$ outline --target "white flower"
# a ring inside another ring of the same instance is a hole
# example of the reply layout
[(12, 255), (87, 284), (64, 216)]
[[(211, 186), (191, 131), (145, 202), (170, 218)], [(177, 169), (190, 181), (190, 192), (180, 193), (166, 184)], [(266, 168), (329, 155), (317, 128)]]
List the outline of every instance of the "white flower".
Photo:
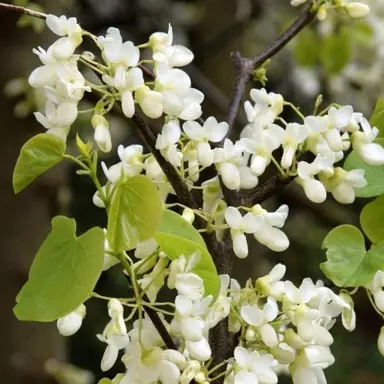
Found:
[(233, 243), (234, 252), (239, 258), (243, 258), (247, 257), (248, 253), (248, 247), (246, 237), (244, 233), (248, 233), (250, 234), (254, 233), (260, 229), (262, 223), (262, 219), (254, 216), (253, 214), (249, 212), (243, 217), (238, 209), (233, 207), (228, 207), (225, 212), (225, 219), (231, 230), (231, 235)]
[(143, 350), (138, 342), (137, 344), (130, 344), (126, 349), (126, 353), (122, 359), (126, 367), (127, 372), (120, 382), (120, 384), (131, 384), (136, 379), (140, 380), (139, 383), (151, 383), (159, 381), (164, 384), (178, 384), (181, 376), (179, 366), (170, 360), (177, 360), (183, 368), (185, 364), (185, 358), (180, 352), (176, 351), (163, 350), (159, 347), (155, 347), (149, 350)]
[[(205, 319), (206, 328), (210, 329), (216, 326), (218, 323), (229, 315), (232, 298), (228, 296), (227, 291), (229, 287), (230, 283), (230, 279), (229, 275), (220, 275), (219, 278), (220, 278), (221, 286), (220, 290), (219, 295), (214, 303), (211, 307)], [(232, 279), (231, 284), (232, 285), (231, 290), (237, 282)]]
[(380, 165), (384, 164), (384, 149), (381, 145), (377, 143), (373, 143), (373, 141), (376, 137), (380, 131), (376, 127), (372, 128), (366, 118), (362, 118), (361, 123), (362, 128), (364, 132), (354, 132), (351, 137), (351, 141), (354, 149), (365, 162), (372, 165)]
[(55, 42), (52, 46), (52, 53), (55, 58), (59, 60), (66, 60), (70, 58), (73, 54), (75, 50), (82, 42), (82, 32), (81, 28), (77, 23), (76, 18), (71, 18), (67, 19), (64, 15), (59, 17), (49, 14), (46, 19), (46, 23), (49, 28), (56, 34), (62, 37)]
[(111, 299), (108, 303), (108, 313), (111, 319), (104, 330), (102, 335), (96, 335), (99, 339), (107, 344), (101, 363), (101, 370), (106, 371), (112, 368), (117, 359), (119, 350), (126, 348), (129, 344), (129, 337), (127, 333), (127, 330), (124, 319), (124, 312), (122, 304), (116, 299)]
[(256, 280), (257, 287), (260, 292), (264, 295), (271, 296), (276, 299), (280, 299), (280, 298), (284, 292), (284, 282), (280, 280), (284, 277), (286, 270), (285, 265), (281, 264), (276, 264), (273, 268), (267, 275), (260, 278)]
[(146, 291), (147, 295), (151, 302), (155, 302), (159, 291), (163, 287), (166, 275), (167, 275), (167, 268), (169, 261), (164, 253), (160, 252), (159, 256), (160, 256), (155, 266), (152, 271), (148, 274), (144, 275), (138, 282), (141, 288)]
[(320, 203), (326, 200), (326, 190), (323, 184), (319, 181), (313, 177), (322, 171), (326, 171), (328, 174), (333, 175), (333, 171), (331, 167), (335, 161), (335, 155), (331, 152), (326, 153), (317, 155), (315, 159), (311, 164), (304, 161), (298, 162), (298, 175), (297, 179), (298, 183), (302, 186), (307, 197), (312, 201), (316, 203)]
[(82, 303), (76, 310), (61, 318), (57, 319), (57, 327), (61, 335), (66, 336), (71, 336), (77, 332), (80, 328), (83, 320), (86, 314), (86, 308)]
[(180, 167), (182, 162), (183, 157), (182, 153), (178, 150), (177, 145), (179, 138), (180, 140), (181, 132), (179, 122), (175, 120), (171, 120), (171, 121), (164, 125), (163, 128), (162, 133), (157, 135), (156, 145), (156, 149), (159, 149), (164, 157), (175, 167)]
[(145, 115), (153, 119), (159, 118), (163, 113), (163, 98), (162, 94), (156, 91), (152, 90), (147, 86), (144, 85), (136, 90), (135, 95), (135, 99), (139, 104), (141, 108)]
[(355, 199), (355, 195), (354, 188), (360, 188), (366, 186), (367, 182), (364, 176), (365, 172), (364, 170), (353, 170), (348, 172), (341, 168), (339, 167), (334, 169), (334, 174), (330, 179), (320, 173), (319, 177), (321, 181), (327, 190), (332, 193), (333, 197), (339, 202), (343, 204), (348, 204), (353, 203)]
[(220, 142), (226, 135), (228, 131), (228, 124), (224, 122), (218, 123), (214, 117), (210, 117), (205, 120), (203, 127), (198, 122), (194, 121), (188, 121), (183, 124), (183, 130), (193, 142), (196, 147), (198, 159), (200, 163), (203, 167), (207, 167), (213, 164), (213, 152), (209, 143), (209, 141), (214, 142)]
[(124, 68), (133, 67), (137, 66), (140, 58), (140, 53), (139, 48), (135, 47), (133, 43), (130, 41), (123, 42), (120, 32), (117, 28), (110, 27), (107, 31), (106, 37), (100, 36), (98, 39), (99, 43), (103, 46), (105, 56), (108, 61), (117, 66), (123, 66)]
[(241, 144), (243, 145), (245, 150), (252, 155), (250, 167), (253, 173), (258, 176), (264, 173), (266, 168), (270, 162), (272, 157), (272, 152), (280, 146), (284, 135), (284, 129), (274, 124), (269, 125), (267, 129), (264, 129), (262, 125), (257, 123), (247, 125), (242, 134)]
[(192, 52), (187, 48), (183, 46), (179, 45), (172, 45), (173, 41), (173, 31), (171, 25), (169, 25), (168, 33), (158, 32), (151, 35), (149, 41), (149, 45), (153, 51), (153, 58), (155, 62), (164, 63), (171, 67), (179, 67), (184, 66), (188, 64), (192, 61), (194, 56)]
[(77, 66), (69, 63), (61, 63), (56, 65), (55, 69), (57, 74), (58, 79), (55, 88), (48, 86), (44, 87), (45, 96), (56, 104), (60, 104), (61, 102), (70, 100), (79, 102), (83, 97), (85, 91), (91, 91), (90, 87), (85, 85), (85, 80), (83, 76), (79, 70), (78, 70)]
[(296, 123), (291, 123), (286, 126), (282, 140), (282, 146), (284, 150), (281, 162), (282, 167), (285, 169), (289, 168), (292, 164), (295, 153), (299, 144), (303, 143), (306, 139), (309, 133), (308, 129), (305, 125), (301, 125)]
[(268, 296), (267, 302), (261, 310), (257, 305), (249, 305), (241, 307), (241, 317), (245, 320), (247, 324), (256, 327), (263, 341), (267, 346), (272, 348), (277, 346), (279, 343), (277, 334), (273, 326), (268, 323), (272, 321), (279, 315), (279, 310), (275, 299)]
[(101, 115), (94, 115), (92, 118), (91, 122), (94, 129), (95, 129), (94, 138), (99, 148), (104, 152), (110, 152), (112, 148), (111, 135), (110, 137), (109, 125), (108, 121)]
[(188, 93), (182, 102), (183, 104), (183, 110), (177, 117), (181, 119), (186, 121), (195, 120), (201, 117), (202, 111), (201, 104), (204, 99), (204, 94), (198, 90), (194, 88), (190, 88)]
[(373, 295), (375, 303), (378, 309), (382, 312), (384, 312), (384, 292), (383, 287), (384, 289), (384, 272), (380, 270), (378, 271), (377, 271), (373, 279), (368, 285), (368, 287), (371, 291)]
[(119, 145), (118, 150), (118, 155), (122, 163), (123, 168), (126, 175), (130, 176), (134, 176), (142, 172), (144, 166), (142, 158), (143, 154), (143, 147), (140, 145), (131, 145), (125, 148), (123, 145)]
[(269, 248), (277, 252), (285, 251), (289, 245), (289, 241), (287, 237), (284, 232), (279, 229), (284, 225), (286, 220), (288, 216), (288, 206), (284, 205), (280, 206), (274, 213), (270, 213), (265, 210), (259, 205), (253, 206), (251, 211), (256, 217), (260, 216), (263, 220), (261, 226), (254, 234), (255, 239)]
[(244, 104), (245, 111), (249, 122), (259, 124), (263, 127), (273, 123), (278, 115), (282, 112), (284, 103), (284, 99), (281, 95), (273, 93), (267, 93), (264, 88), (260, 90), (253, 88), (250, 92), (250, 96), (255, 103), (254, 107), (248, 100)]
[(140, 88), (144, 86), (144, 82), (142, 70), (139, 68), (131, 68), (127, 71), (125, 67), (118, 67), (113, 78), (107, 75), (103, 75), (103, 80), (105, 83), (114, 87), (120, 92), (121, 101), (123, 113), (129, 118), (133, 117), (135, 110), (133, 92)]
[(45, 104), (45, 115), (39, 112), (34, 113), (36, 120), (45, 127), (48, 131), (47, 133), (53, 134), (61, 138), (65, 141), (67, 136), (69, 132), (70, 127), (76, 119), (78, 112), (77, 107), (77, 103), (73, 102), (65, 102), (61, 103), (57, 106), (52, 102), (48, 100)]
[(297, 305), (302, 304), (306, 304), (313, 298), (317, 296), (317, 292), (316, 287), (313, 282), (310, 278), (305, 278), (298, 289), (291, 281), (285, 281), (285, 298), (289, 300), (293, 304)]
[(58, 65), (58, 61), (53, 57), (52, 52), (52, 46), (46, 51), (40, 47), (33, 49), (33, 53), (34, 53), (39, 57), (41, 61), (44, 65), (40, 66), (33, 70), (28, 79), (29, 85), (34, 88), (42, 88), (46, 86), (55, 86), (57, 81), (58, 77), (56, 73), (56, 66)]
[(210, 359), (211, 357), (211, 349), (208, 341), (206, 337), (203, 336), (199, 341), (194, 341), (186, 340), (186, 348), (190, 356), (194, 359), (201, 361), (206, 361)]
[(213, 160), (225, 186), (232, 190), (236, 190), (240, 187), (242, 183), (241, 179), (242, 175), (240, 168), (245, 165), (245, 159), (242, 155), (243, 151), (243, 145), (238, 141), (234, 145), (230, 139), (226, 138), (224, 142), (223, 148), (215, 148), (213, 151)]
[(209, 296), (200, 301), (196, 301), (194, 302), (190, 299), (184, 296), (179, 296), (176, 297), (175, 303), (177, 312), (176, 313), (175, 318), (180, 326), (180, 330), (185, 339), (190, 341), (195, 342), (202, 340), (203, 336), (203, 332), (205, 325), (203, 318), (207, 312), (209, 306), (213, 299), (213, 297)]
[(257, 351), (250, 352), (246, 349), (242, 347), (236, 347), (234, 353), (237, 368), (236, 369), (236, 373), (234, 379), (234, 384), (246, 384), (257, 383), (274, 384), (278, 382), (277, 376), (273, 369), (274, 361), (273, 356), (269, 354), (260, 355)]

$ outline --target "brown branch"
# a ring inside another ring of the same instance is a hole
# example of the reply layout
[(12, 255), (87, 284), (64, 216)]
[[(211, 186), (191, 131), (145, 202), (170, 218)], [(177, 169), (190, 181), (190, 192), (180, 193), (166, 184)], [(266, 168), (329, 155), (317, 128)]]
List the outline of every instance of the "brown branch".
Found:
[(293, 179), (287, 178), (281, 178), (280, 175), (275, 175), (259, 186), (253, 190), (250, 194), (245, 196), (241, 198), (241, 205), (249, 207), (252, 207), (253, 205), (260, 204), (272, 196), (286, 187)]
[(266, 62), (266, 61), (277, 53), (291, 40), (307, 25), (314, 19), (316, 14), (313, 10), (313, 4), (311, 1), (310, 3), (296, 20), (277, 38), (271, 43), (259, 54), (252, 58), (243, 58), (238, 50), (231, 55), (234, 61), (235, 75), (235, 83), (232, 94), (227, 121), (229, 125), (229, 132), (233, 127), (234, 123), (237, 116), (246, 86), (251, 78), (252, 72)]
[(43, 13), (36, 11), (20, 6), (13, 5), (11, 4), (0, 3), (0, 11), (5, 10), (10, 11), (16, 13), (23, 14), (34, 17), (44, 19), (48, 16), (47, 15)]

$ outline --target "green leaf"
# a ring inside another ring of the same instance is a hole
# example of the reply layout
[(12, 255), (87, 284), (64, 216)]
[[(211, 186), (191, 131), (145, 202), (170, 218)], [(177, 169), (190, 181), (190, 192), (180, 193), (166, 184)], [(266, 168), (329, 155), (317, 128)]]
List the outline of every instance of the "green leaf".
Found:
[(194, 242), (199, 244), (204, 247), (206, 247), (204, 240), (198, 231), (180, 215), (170, 210), (165, 210), (162, 222), (159, 229), (159, 232), (168, 233), (184, 238), (188, 239)]
[(30, 270), (29, 279), (20, 292), (16, 300), (17, 304), (14, 309), (14, 313), (19, 320), (37, 321), (46, 322), (55, 320), (73, 311), (87, 299), (92, 292), (102, 271), (104, 260), (104, 234), (102, 228), (92, 228), (80, 237), (76, 237), (76, 220), (57, 215), (52, 221), (52, 230), (37, 253)]
[[(325, 37), (321, 46), (321, 53), (320, 58), (325, 70), (330, 74), (335, 74), (340, 72), (348, 63), (350, 59), (352, 51), (351, 42), (350, 37), (348, 33), (345, 29), (341, 29), (339, 33), (331, 34)], [(316, 41), (313, 41), (313, 45), (316, 46)]]
[(99, 384), (111, 384), (112, 382), (111, 380), (107, 378), (105, 378), (101, 379), (98, 383)]
[[(380, 195), (384, 193), (384, 166), (375, 166), (365, 163), (355, 151), (353, 151), (347, 158), (344, 164), (344, 168), (349, 171), (355, 169), (363, 169), (365, 172), (365, 177), (367, 181), (367, 185), (362, 188), (358, 188), (354, 189), (356, 196), (365, 198), (370, 197), (375, 197)], [(375, 141), (382, 145), (384, 144), (384, 139), (378, 139)]]
[(66, 150), (66, 144), (62, 139), (50, 134), (44, 133), (33, 137), (23, 146), (15, 167), (13, 177), (13, 185), (15, 193), (17, 193), (21, 191), (40, 175), (58, 163), (62, 160)]
[[(206, 295), (212, 295), (216, 298), (220, 290), (220, 281), (217, 273), (216, 268), (211, 256), (206, 248), (205, 243), (201, 243), (202, 238), (199, 238), (193, 233), (194, 229), (191, 230), (174, 217), (175, 213), (171, 216), (168, 211), (165, 215), (165, 219), (159, 231), (155, 236), (155, 240), (171, 260), (174, 260), (178, 258), (182, 255), (188, 257), (192, 256), (196, 251), (201, 258), (192, 271), (202, 278), (204, 282), (205, 292)], [(184, 228), (179, 228), (172, 224), (176, 223), (176, 219)], [(198, 242), (192, 239), (198, 239)], [(185, 220), (179, 216), (181, 220)]]
[(296, 60), (299, 65), (303, 67), (312, 67), (316, 65), (319, 59), (319, 51), (318, 46), (315, 42), (319, 39), (314, 30), (310, 29), (305, 29), (298, 36), (296, 40), (296, 45), (294, 46), (293, 53)]
[(363, 230), (372, 243), (376, 244), (384, 240), (384, 195), (382, 195), (372, 202), (366, 205), (363, 209), (360, 216), (360, 222)]
[(339, 287), (357, 287), (365, 284), (372, 279), (375, 273), (379, 270), (383, 270), (384, 266), (384, 242), (373, 247), (367, 252), (365, 248), (364, 237), (357, 227), (349, 225), (343, 225), (334, 229), (328, 234), (323, 243), (323, 248), (327, 249), (327, 257), (328, 261), (319, 265), (326, 277)]
[(152, 181), (147, 176), (139, 175), (123, 181), (118, 182), (112, 197), (109, 211), (108, 228), (108, 239), (110, 247), (115, 251), (119, 252), (134, 248), (138, 243), (152, 238), (161, 223), (164, 211), (163, 206), (158, 190)]
[(383, 137), (384, 135), (384, 97), (380, 97), (377, 101), (375, 108), (370, 119), (370, 123), (372, 127), (377, 127), (379, 130), (379, 137)]

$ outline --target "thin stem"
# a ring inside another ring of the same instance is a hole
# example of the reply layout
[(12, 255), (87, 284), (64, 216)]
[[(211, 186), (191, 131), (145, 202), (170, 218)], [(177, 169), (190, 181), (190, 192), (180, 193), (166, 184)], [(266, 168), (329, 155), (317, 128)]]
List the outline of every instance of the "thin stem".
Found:
[(0, 3), (0, 8), (17, 13), (22, 14), (28, 15), (34, 17), (42, 19), (46, 19), (47, 15), (44, 13), (36, 11), (20, 6), (12, 5), (10, 4)]
[(271, 43), (259, 54), (251, 58), (242, 57), (239, 51), (232, 53), (236, 76), (235, 83), (229, 107), (227, 120), (229, 127), (229, 132), (231, 131), (238, 113), (246, 85), (250, 81), (252, 72), (258, 68), (277, 53), (291, 40), (307, 25), (315, 18), (316, 13), (313, 9), (313, 1), (311, 1), (299, 17), (277, 38)]

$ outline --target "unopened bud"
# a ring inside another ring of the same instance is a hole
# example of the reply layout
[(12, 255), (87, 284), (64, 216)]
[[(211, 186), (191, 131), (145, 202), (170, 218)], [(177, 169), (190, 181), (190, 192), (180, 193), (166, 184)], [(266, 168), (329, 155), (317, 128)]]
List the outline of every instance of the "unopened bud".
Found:
[(76, 310), (61, 318), (57, 322), (57, 327), (60, 333), (64, 336), (71, 336), (77, 332), (80, 328), (82, 324), (82, 321), (85, 316), (86, 312), (86, 308), (82, 303)]
[(326, 19), (327, 15), (327, 8), (325, 4), (324, 4), (320, 6), (317, 13), (317, 17), (319, 21), (324, 21)]
[(357, 2), (353, 2), (345, 5), (345, 9), (349, 17), (353, 19), (363, 18), (364, 17), (368, 15), (370, 11), (370, 9), (368, 5)]
[(185, 208), (183, 212), (182, 217), (190, 224), (192, 224), (195, 218), (195, 215), (192, 209), (188, 208)]
[(112, 145), (111, 138), (109, 130), (109, 124), (107, 120), (101, 115), (94, 115), (91, 122), (94, 129), (95, 129), (94, 138), (94, 139), (99, 147), (103, 152), (108, 152), (112, 149)]

